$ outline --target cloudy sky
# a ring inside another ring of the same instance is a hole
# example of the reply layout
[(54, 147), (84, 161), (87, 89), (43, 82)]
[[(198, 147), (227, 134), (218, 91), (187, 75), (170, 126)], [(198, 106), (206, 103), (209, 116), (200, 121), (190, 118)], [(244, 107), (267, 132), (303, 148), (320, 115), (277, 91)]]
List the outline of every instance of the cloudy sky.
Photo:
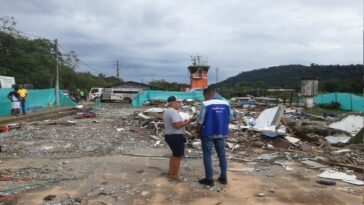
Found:
[(18, 24), (17, 28), (27, 33), (52, 39), (57, 38), (63, 48), (75, 51), (86, 65), (80, 64), (77, 71), (89, 71), (95, 74), (115, 75), (115, 63), (119, 59), (122, 79), (147, 82), (153, 79), (162, 79), (184, 83), (188, 83), (187, 67), (190, 63), (190, 55), (201, 55), (207, 60), (212, 69), (209, 75), (211, 84), (215, 82), (216, 76), (215, 68), (219, 67), (219, 81), (244, 71), (285, 64), (355, 64), (362, 63), (363, 49), (363, 0), (197, 0), (76, 0), (0, 0), (0, 16), (14, 16)]

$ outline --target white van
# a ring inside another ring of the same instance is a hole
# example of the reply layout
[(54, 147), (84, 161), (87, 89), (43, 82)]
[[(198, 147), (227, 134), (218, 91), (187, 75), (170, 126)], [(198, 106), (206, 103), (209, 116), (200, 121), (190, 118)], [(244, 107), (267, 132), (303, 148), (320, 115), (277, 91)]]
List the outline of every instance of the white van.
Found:
[(88, 96), (88, 100), (90, 101), (94, 101), (96, 97), (101, 97), (102, 93), (104, 89), (105, 88), (91, 88)]
[(103, 88), (101, 99), (102, 102), (110, 102), (123, 101), (129, 103), (131, 103), (135, 96), (137, 96), (139, 92), (140, 92), (143, 90), (134, 88), (135, 89), (129, 88), (105, 88), (104, 90)]

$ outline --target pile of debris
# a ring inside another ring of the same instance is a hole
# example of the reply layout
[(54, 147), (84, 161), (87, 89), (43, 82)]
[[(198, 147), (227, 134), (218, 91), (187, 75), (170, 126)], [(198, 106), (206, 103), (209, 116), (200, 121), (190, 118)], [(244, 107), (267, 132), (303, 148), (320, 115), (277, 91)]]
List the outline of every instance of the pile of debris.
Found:
[[(60, 118), (31, 122), (24, 121), (6, 125), (6, 132), (0, 134), (1, 147), (0, 151), (5, 160), (32, 158), (40, 159), (45, 157), (56, 160), (48, 160), (44, 163), (31, 163), (20, 167), (0, 171), (0, 177), (3, 183), (7, 182), (0, 191), (0, 202), (13, 201), (16, 193), (57, 184), (64, 185), (68, 181), (84, 178), (95, 169), (94, 157), (99, 157), (116, 155), (129, 156), (148, 157), (152, 160), (168, 159), (169, 155), (164, 139), (163, 111), (167, 109), (165, 101), (151, 107), (136, 108), (116, 107), (119, 105), (105, 105), (101, 108), (91, 112), (87, 110), (80, 111), (74, 115)], [(302, 108), (287, 108), (282, 106), (268, 107), (261, 105), (254, 106), (241, 106), (233, 107), (234, 119), (229, 126), (230, 132), (226, 143), (228, 160), (245, 163), (229, 167), (228, 171), (251, 175), (272, 177), (281, 175), (305, 173), (315, 174), (317, 178), (313, 183), (325, 186), (338, 184), (336, 189), (355, 194), (362, 194), (354, 187), (364, 185), (363, 167), (364, 163), (364, 149), (362, 144), (356, 145), (351, 142), (363, 129), (363, 120), (362, 116), (354, 114), (338, 116), (326, 113), (323, 117), (305, 113)], [(79, 197), (87, 199), (120, 191), (129, 197), (140, 195), (147, 197), (152, 192), (145, 191), (145, 185), (140, 185), (144, 189), (137, 190), (135, 185), (114, 185), (110, 183), (91, 189)], [(187, 140), (188, 146), (186, 158), (201, 158), (201, 144), (194, 134), (196, 123), (187, 126)], [(200, 101), (186, 100), (180, 112), (183, 119), (188, 119), (199, 113)], [(54, 199), (53, 194), (45, 197), (45, 204), (71, 204), (80, 200), (75, 198), (63, 199)], [(160, 175), (161, 168), (151, 166), (146, 168), (155, 169), (155, 175), (148, 175), (150, 179)], [(190, 173), (191, 167), (185, 166), (185, 173), (189, 173), (189, 181), (195, 181), (191, 178), (197, 173)], [(187, 182), (192, 190), (201, 188), (194, 182)], [(87, 157), (91, 157), (88, 162), (79, 166), (80, 161), (86, 160)], [(215, 187), (217, 192), (223, 191), (225, 187)], [(146, 179), (145, 175), (140, 174), (140, 182)], [(136, 166), (137, 174), (145, 172)], [(265, 197), (265, 193), (258, 193), (257, 197)], [(353, 185), (349, 188), (346, 183)], [(76, 158), (83, 158), (79, 160), (72, 160)], [(130, 179), (130, 184), (135, 183)]]
[[(279, 106), (263, 109), (262, 105), (254, 108), (250, 105), (245, 107), (234, 107), (234, 119), (229, 126), (230, 132), (226, 144), (227, 149), (231, 158), (239, 158), (241, 153), (253, 147), (260, 149), (284, 152), (299, 153), (307, 153), (302, 157), (298, 157), (300, 162), (308, 164), (320, 164), (323, 166), (336, 166), (353, 170), (359, 172), (363, 171), (364, 160), (360, 160), (362, 157), (362, 148), (358, 148), (351, 144), (352, 139), (357, 135), (363, 127), (363, 117), (357, 114), (337, 116), (332, 114), (326, 114), (319, 116), (305, 113), (302, 108), (287, 108), (283, 106)], [(163, 138), (164, 134), (163, 120), (162, 118), (163, 112), (166, 108), (166, 103), (161, 106), (156, 106), (134, 114), (135, 120), (139, 121), (140, 129), (149, 134), (156, 142), (154, 146), (165, 146)], [(195, 123), (187, 127), (187, 145), (194, 150), (201, 150), (200, 140), (195, 137), (194, 133)], [(184, 120), (191, 118), (195, 113), (199, 113), (199, 102), (190, 102), (179, 111)], [(346, 146), (347, 147), (354, 146), (353, 149), (341, 149)]]
[[(163, 140), (165, 132), (164, 130), (163, 113), (167, 108), (165, 102), (162, 107), (155, 107), (149, 108), (141, 112), (136, 112), (134, 115), (134, 120), (138, 121), (140, 126), (131, 128), (131, 130), (137, 132), (147, 134), (145, 133), (149, 133), (151, 138), (155, 140), (156, 142), (155, 146), (159, 146), (159, 145), (163, 146)], [(193, 102), (186, 99), (186, 105), (183, 106), (179, 113), (183, 120), (187, 120), (194, 116), (197, 112), (197, 108), (199, 104), (198, 102)], [(194, 135), (192, 134), (195, 127), (195, 125), (191, 125), (186, 128), (187, 137), (189, 141), (194, 140)]]
[[(285, 108), (284, 106), (277, 106), (272, 108), (264, 109), (262, 112), (236, 108), (234, 110), (234, 120), (229, 126), (231, 132), (227, 140), (227, 147), (234, 150), (240, 150), (248, 146), (283, 149), (296, 149), (304, 151), (310, 151), (328, 147), (332, 145), (339, 147), (347, 145), (354, 136), (358, 134), (363, 125), (363, 120), (362, 116), (356, 115), (350, 115), (343, 118), (324, 117), (312, 115), (305, 113), (300, 109)], [(141, 128), (149, 130), (155, 139), (159, 140), (163, 138), (164, 134), (162, 114), (166, 108), (165, 104), (161, 106), (149, 108), (141, 112), (135, 113), (135, 119), (138, 120)], [(198, 107), (198, 103), (193, 102), (184, 106), (180, 111), (180, 114), (184, 120), (191, 118), (195, 113), (199, 114)], [(193, 130), (195, 125), (187, 126), (187, 136), (190, 140), (194, 140)]]

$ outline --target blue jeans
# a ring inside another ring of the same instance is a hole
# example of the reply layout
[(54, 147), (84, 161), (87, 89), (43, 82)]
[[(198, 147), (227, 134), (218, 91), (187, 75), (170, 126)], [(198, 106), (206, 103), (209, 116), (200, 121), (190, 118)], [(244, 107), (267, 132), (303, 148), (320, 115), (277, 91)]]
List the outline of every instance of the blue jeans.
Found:
[(226, 178), (227, 176), (227, 160), (225, 154), (225, 138), (220, 138), (214, 139), (210, 137), (202, 137), (201, 139), (203, 155), (203, 160), (205, 169), (205, 173), (206, 179), (213, 179), (213, 172), (211, 154), (212, 156), (212, 145), (214, 145), (219, 160), (220, 170), (220, 177), (222, 178)]
[(26, 112), (26, 103), (25, 99), (23, 100), (21, 100), (21, 105), (22, 113), (25, 114)]

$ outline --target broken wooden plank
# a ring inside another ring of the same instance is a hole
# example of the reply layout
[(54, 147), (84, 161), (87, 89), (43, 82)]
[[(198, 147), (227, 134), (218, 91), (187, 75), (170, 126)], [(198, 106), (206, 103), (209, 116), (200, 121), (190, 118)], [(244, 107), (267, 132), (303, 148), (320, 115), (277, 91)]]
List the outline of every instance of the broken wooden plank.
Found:
[(364, 172), (364, 167), (360, 166), (352, 165), (341, 163), (329, 161), (318, 160), (319, 163), (322, 163), (327, 164), (331, 166), (338, 166), (343, 167), (359, 172)]

